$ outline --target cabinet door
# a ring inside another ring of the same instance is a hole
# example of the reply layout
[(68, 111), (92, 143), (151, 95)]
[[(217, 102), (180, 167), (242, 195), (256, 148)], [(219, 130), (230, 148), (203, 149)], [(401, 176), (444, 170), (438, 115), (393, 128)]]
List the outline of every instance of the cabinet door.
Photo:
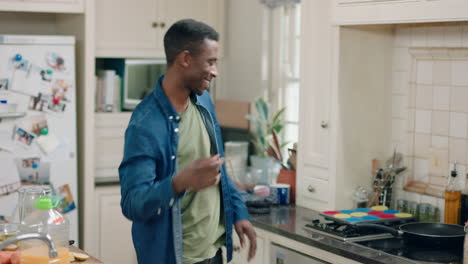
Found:
[[(234, 264), (242, 264), (247, 263), (248, 254), (249, 248), (248, 249), (249, 242), (246, 243), (246, 247), (245, 248), (241, 248), (239, 239), (237, 235), (237, 233), (233, 232), (233, 258), (231, 262), (229, 263)], [(257, 242), (257, 249), (255, 257), (248, 263), (252, 264), (262, 264), (266, 263), (264, 257), (264, 253), (265, 241), (263, 237), (257, 235), (256, 244)]]
[[(326, 24), (329, 19), (329, 14), (309, 7), (306, 2), (302, 9), (302, 36), (301, 47), (308, 47), (302, 49), (300, 95), (301, 100), (300, 105), (300, 136), (299, 155), (302, 155), (302, 164), (323, 168), (329, 168), (330, 132), (330, 119), (331, 61), (330, 56), (331, 52), (330, 45), (332, 44), (330, 34), (329, 25)], [(328, 4), (324, 2), (324, 9)]]
[(131, 222), (122, 215), (120, 204), (120, 185), (109, 187), (97, 187), (96, 192), (98, 207), (97, 205), (98, 227), (98, 257), (103, 263), (122, 264), (137, 264), (136, 254), (133, 245), (131, 237)]
[(0, 11), (15, 11), (38, 12), (63, 13), (84, 13), (84, 0), (0, 0)]
[(132, 1), (122, 0), (98, 0), (96, 3), (96, 55), (102, 57), (110, 57), (155, 56), (155, 52), (162, 52), (162, 39), (160, 39), (158, 34), (159, 26), (157, 19), (157, 1), (153, 0), (136, 0)]
[[(170, 25), (179, 20), (189, 18), (199, 21), (201, 21), (211, 26), (220, 33), (221, 37), (220, 45), (222, 48), (223, 44), (224, 10), (224, 0), (199, 0), (195, 1), (191, 0), (165, 0), (160, 2), (160, 11), (165, 11), (158, 16), (163, 17), (166, 27), (160, 32), (164, 35)], [(222, 52), (220, 50), (220, 58)]]

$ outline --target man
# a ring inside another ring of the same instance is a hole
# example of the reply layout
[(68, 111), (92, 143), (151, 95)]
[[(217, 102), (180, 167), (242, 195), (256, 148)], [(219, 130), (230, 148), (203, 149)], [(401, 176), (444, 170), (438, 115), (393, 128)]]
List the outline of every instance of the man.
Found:
[(139, 264), (162, 263), (167, 264), (222, 263), (221, 245), (226, 245), (228, 262), (232, 257), (232, 226), (233, 224), (243, 246), (245, 246), (245, 235), (250, 240), (248, 260), (256, 254), (256, 236), (245, 206), (239, 194), (225, 172), (222, 143), (219, 126), (215, 116), (213, 104), (207, 90), (210, 86), (210, 82), (217, 76), (218, 33), (206, 24), (189, 19), (179, 21), (170, 27), (164, 38), (164, 44), (168, 68), (165, 75), (160, 77), (153, 92), (144, 99), (134, 111), (125, 135), (124, 157), (119, 169), (122, 196), (121, 203), (123, 214), (132, 221), (132, 236)]

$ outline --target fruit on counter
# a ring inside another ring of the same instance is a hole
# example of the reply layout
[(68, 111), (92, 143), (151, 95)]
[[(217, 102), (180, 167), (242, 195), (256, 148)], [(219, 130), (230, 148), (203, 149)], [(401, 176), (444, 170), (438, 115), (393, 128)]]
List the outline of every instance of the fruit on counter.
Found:
[(71, 262), (75, 261), (75, 258), (73, 252), (69, 252), (69, 261)]
[[(69, 253), (70, 260), (71, 262), (76, 260), (79, 261), (84, 261), (88, 259), (90, 257), (87, 255), (82, 253), (70, 252)], [(1, 262), (0, 264), (2, 264)]]
[(4, 248), (4, 250), (9, 251), (14, 251), (18, 249), (18, 245), (16, 244), (12, 244), (8, 245), (8, 246)]

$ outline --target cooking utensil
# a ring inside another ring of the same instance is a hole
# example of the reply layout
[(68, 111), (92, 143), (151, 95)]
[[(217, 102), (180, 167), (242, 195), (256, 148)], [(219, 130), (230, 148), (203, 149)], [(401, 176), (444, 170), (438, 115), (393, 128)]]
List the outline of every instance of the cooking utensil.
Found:
[(425, 223), (413, 222), (400, 225), (398, 230), (390, 227), (378, 224), (373, 224), (361, 223), (355, 224), (355, 226), (364, 228), (365, 227), (374, 228), (387, 231), (395, 236), (401, 236), (412, 243), (425, 244), (425, 245), (441, 247), (462, 247), (465, 233), (463, 226), (440, 223)]

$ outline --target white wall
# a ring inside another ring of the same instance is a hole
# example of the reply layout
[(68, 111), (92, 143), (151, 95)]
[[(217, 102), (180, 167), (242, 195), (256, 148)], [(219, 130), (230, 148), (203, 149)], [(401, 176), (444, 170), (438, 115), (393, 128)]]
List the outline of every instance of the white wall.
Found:
[(260, 4), (259, 0), (228, 0), (226, 3), (226, 28), (224, 36), (220, 37), (225, 39), (225, 44), (224, 57), (220, 61), (219, 67), (220, 75), (218, 79), (216, 90), (216, 99), (222, 99), (252, 101), (257, 97), (262, 96), (267, 84), (267, 77), (262, 72), (268, 63), (262, 63), (262, 58), (263, 54), (267, 54), (268, 48), (268, 42), (265, 40), (268, 33), (268, 26), (264, 23), (268, 18), (269, 9)]

